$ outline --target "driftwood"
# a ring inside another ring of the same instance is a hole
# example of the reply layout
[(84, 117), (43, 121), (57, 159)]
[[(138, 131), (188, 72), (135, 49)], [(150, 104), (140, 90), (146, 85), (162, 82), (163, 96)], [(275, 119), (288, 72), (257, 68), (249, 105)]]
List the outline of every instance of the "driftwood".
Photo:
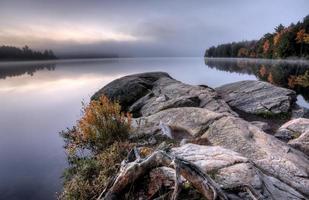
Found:
[(208, 175), (201, 171), (198, 166), (190, 162), (177, 157), (171, 155), (163, 151), (156, 151), (146, 158), (145, 159), (141, 159), (138, 152), (136, 148), (135, 148), (130, 156), (130, 161), (133, 161), (132, 156), (136, 159), (132, 162), (124, 162), (118, 174), (109, 188), (106, 188), (102, 194), (100, 195), (100, 199), (107, 200), (119, 199), (119, 197), (128, 185), (132, 183), (139, 178), (146, 174), (151, 170), (158, 167), (163, 166), (173, 167), (176, 171), (175, 184), (175, 189), (172, 195), (172, 200), (177, 199), (179, 194), (181, 190), (181, 186), (180, 175), (184, 177), (188, 181), (208, 200), (213, 200), (217, 199), (222, 200), (228, 199), (220, 188)]

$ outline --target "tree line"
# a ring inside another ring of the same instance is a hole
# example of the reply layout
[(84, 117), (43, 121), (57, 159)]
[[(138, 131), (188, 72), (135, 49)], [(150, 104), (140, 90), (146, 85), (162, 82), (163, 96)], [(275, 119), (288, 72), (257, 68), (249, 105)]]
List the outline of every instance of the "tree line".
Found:
[(40, 60), (55, 59), (57, 58), (54, 54), (52, 50), (45, 50), (41, 52), (42, 51), (35, 51), (31, 49), (27, 46), (25, 46), (21, 48), (10, 46), (0, 46), (0, 60)]
[(225, 44), (221, 44), (217, 46), (213, 46), (206, 50), (205, 57), (240, 57), (263, 58), (275, 59), (280, 58), (304, 58), (309, 59), (309, 14), (303, 20), (298, 22), (295, 24), (293, 23), (286, 27), (281, 24), (276, 27), (274, 33), (268, 33), (258, 40), (249, 41), (235, 42)]

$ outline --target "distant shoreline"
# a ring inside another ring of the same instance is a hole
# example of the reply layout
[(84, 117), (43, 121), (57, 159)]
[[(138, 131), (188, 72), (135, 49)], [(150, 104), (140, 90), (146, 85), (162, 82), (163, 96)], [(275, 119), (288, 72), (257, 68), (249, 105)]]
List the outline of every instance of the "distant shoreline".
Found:
[(290, 58), (282, 59), (284, 58), (278, 59), (280, 58), (276, 59), (260, 58), (250, 58), (232, 57), (204, 57), (204, 59), (221, 60), (232, 60), (237, 61), (235, 60), (252, 61), (259, 61), (261, 63), (270, 63), (268, 62), (277, 63), (283, 62), (288, 63), (295, 63), (302, 64), (300, 63), (309, 64), (309, 60), (308, 59), (298, 58)]

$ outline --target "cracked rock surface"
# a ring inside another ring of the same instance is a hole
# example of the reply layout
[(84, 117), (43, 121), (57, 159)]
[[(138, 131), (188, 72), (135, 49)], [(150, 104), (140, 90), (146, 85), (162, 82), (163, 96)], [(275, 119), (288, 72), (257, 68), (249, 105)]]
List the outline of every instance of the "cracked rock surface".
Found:
[[(267, 125), (260, 122), (251, 123), (240, 118), (231, 108), (235, 108), (253, 114), (267, 112), (278, 114), (289, 112), (295, 100), (295, 93), (290, 90), (277, 87), (270, 84), (258, 81), (243, 81), (222, 86), (215, 90), (206, 86), (194, 86), (182, 83), (172, 78), (167, 74), (162, 72), (155, 72), (127, 76), (114, 81), (104, 87), (91, 98), (95, 99), (104, 94), (111, 99), (120, 101), (123, 110), (133, 112), (132, 129), (132, 136), (148, 138), (156, 142), (156, 137), (163, 134), (160, 124), (164, 123), (169, 127), (174, 140), (179, 143), (182, 139), (194, 139), (185, 144), (171, 149), (172, 153), (194, 163), (206, 173), (210, 174), (223, 190), (228, 191), (230, 199), (251, 199), (241, 191), (234, 192), (238, 186), (248, 186), (258, 191), (261, 199), (309, 199), (309, 163), (307, 149), (302, 147), (308, 145), (308, 119), (297, 119), (282, 126), (282, 130), (301, 132), (300, 137), (294, 138), (288, 144), (263, 131)], [(149, 192), (152, 196), (161, 187), (172, 187), (174, 172), (172, 168), (157, 168), (150, 173)], [(198, 140), (207, 139), (211, 145), (198, 145)], [(160, 182), (155, 181), (159, 176)]]
[(278, 114), (287, 113), (291, 111), (292, 106), (296, 100), (296, 93), (291, 90), (275, 86), (269, 83), (258, 81), (249, 80), (247, 81), (242, 81), (224, 85), (220, 87), (216, 88), (216, 90), (223, 99), (232, 107), (247, 113), (254, 114), (262, 114), (266, 113), (271, 114)]
[(296, 118), (298, 119), (293, 119), (287, 122), (281, 126), (275, 135), (278, 138), (284, 141), (288, 142), (289, 145), (303, 152), (308, 156), (309, 156), (309, 119), (303, 118)]

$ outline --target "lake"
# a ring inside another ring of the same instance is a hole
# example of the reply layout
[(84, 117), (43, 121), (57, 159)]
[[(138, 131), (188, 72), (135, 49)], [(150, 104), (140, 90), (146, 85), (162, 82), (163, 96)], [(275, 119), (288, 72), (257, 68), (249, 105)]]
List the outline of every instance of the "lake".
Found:
[(66, 165), (66, 156), (62, 147), (63, 143), (58, 133), (62, 130), (73, 125), (80, 116), (81, 102), (88, 102), (91, 95), (110, 81), (128, 74), (153, 71), (163, 71), (167, 72), (176, 79), (186, 83), (198, 85), (202, 84), (215, 87), (228, 83), (244, 80), (262, 80), (277, 85), (295, 90), (298, 95), (298, 103), (303, 106), (309, 108), (309, 63), (293, 61), (275, 61), (244, 59), (216, 59), (192, 58), (127, 58), (125, 59), (102, 59), (45, 61), (27, 62), (0, 62), (0, 199), (24, 199), (55, 199), (57, 191), (61, 191), (61, 174)]

